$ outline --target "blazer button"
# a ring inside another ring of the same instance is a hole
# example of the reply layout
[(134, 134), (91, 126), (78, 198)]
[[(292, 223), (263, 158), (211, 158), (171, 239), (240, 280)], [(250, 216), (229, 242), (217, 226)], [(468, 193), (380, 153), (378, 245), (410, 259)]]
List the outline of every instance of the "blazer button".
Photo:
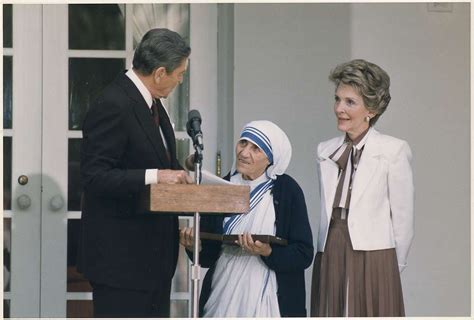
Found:
[(274, 204), (277, 205), (279, 204), (279, 201), (278, 200), (274, 200)]

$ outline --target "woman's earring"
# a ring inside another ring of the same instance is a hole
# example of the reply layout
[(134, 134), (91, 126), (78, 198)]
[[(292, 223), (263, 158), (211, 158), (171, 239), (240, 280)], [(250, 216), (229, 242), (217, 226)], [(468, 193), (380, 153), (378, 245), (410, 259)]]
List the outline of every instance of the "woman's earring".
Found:
[(365, 119), (366, 122), (370, 122), (370, 117), (368, 116), (366, 116)]

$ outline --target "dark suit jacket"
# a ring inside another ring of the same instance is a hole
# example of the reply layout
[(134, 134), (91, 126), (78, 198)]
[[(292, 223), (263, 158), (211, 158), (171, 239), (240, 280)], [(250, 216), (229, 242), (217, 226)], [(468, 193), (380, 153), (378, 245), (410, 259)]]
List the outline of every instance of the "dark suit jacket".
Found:
[(81, 176), (83, 192), (80, 244), (78, 262), (78, 269), (91, 281), (115, 287), (148, 290), (155, 290), (169, 287), (176, 267), (179, 242), (178, 225), (177, 216), (146, 213), (139, 209), (139, 199), (143, 192), (150, 187), (145, 186), (145, 170), (149, 168), (168, 169), (181, 169), (176, 158), (175, 138), (169, 119), (163, 109), (160, 113), (162, 129), (166, 138), (171, 156), (169, 160), (162, 142), (159, 131), (154, 124), (149, 108), (133, 82), (122, 72), (90, 106), (83, 125), (83, 143), (81, 151)]
[[(313, 243), (311, 229), (309, 223), (304, 195), (302, 190), (294, 179), (285, 174), (277, 177), (272, 191), (273, 195), (275, 212), (276, 236), (289, 240), (287, 246), (272, 245), (272, 254), (268, 257), (261, 256), (264, 263), (275, 272), (278, 286), (278, 300), (281, 317), (306, 317), (305, 299), (306, 301), (304, 271), (311, 265), (313, 258)], [(203, 282), (200, 299), (200, 315), (203, 316), (203, 309), (211, 293), (212, 279), (216, 264), (221, 252), (221, 244), (216, 241), (203, 241), (200, 256), (200, 263), (202, 267), (210, 268), (205, 277)], [(201, 220), (201, 231), (223, 234), (223, 216), (203, 216)], [(188, 256), (192, 259), (194, 253), (187, 251)], [(229, 180), (229, 175), (225, 179)]]

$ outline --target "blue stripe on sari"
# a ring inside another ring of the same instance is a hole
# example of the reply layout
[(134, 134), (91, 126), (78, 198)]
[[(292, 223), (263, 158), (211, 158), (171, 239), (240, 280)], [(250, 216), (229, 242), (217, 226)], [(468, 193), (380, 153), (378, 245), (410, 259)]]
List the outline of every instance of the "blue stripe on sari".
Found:
[[(248, 214), (252, 211), (261, 200), (266, 192), (273, 187), (274, 181), (272, 180), (267, 180), (259, 185), (251, 192), (250, 197), (250, 208)], [(245, 215), (241, 214), (240, 215), (236, 215), (232, 217), (224, 224), (223, 233), (226, 234), (230, 234), (235, 227)]]
[(247, 131), (253, 132), (255, 135), (260, 136), (263, 141), (266, 143), (271, 150), (271, 143), (269, 139), (266, 135), (265, 133), (264, 133), (260, 130), (254, 127), (247, 127), (244, 131), (244, 132)]
[(267, 269), (266, 275), (265, 278), (264, 286), (262, 292), (261, 300), (263, 300), (266, 289), (269, 279), (270, 273), (270, 269)]
[(273, 155), (271, 146), (268, 141), (268, 139), (263, 133), (258, 130), (254, 128), (248, 127), (242, 133), (240, 137), (241, 138), (247, 138), (256, 144), (266, 155), (268, 159), (271, 164), (273, 163)]

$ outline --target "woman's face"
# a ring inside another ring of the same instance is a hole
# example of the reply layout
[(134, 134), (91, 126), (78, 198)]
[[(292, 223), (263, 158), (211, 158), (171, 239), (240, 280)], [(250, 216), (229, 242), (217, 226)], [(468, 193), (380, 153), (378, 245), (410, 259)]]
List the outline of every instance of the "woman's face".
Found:
[(246, 140), (241, 140), (237, 142), (236, 149), (236, 170), (241, 173), (243, 178), (247, 180), (253, 180), (257, 178), (262, 175), (269, 164), (268, 159), (266, 155), (258, 146), (251, 142)]
[(352, 140), (356, 138), (369, 127), (369, 123), (365, 119), (368, 115), (371, 119), (375, 114), (366, 109), (362, 98), (352, 86), (341, 83), (336, 90), (335, 97), (334, 109), (337, 119), (338, 130), (347, 133)]

